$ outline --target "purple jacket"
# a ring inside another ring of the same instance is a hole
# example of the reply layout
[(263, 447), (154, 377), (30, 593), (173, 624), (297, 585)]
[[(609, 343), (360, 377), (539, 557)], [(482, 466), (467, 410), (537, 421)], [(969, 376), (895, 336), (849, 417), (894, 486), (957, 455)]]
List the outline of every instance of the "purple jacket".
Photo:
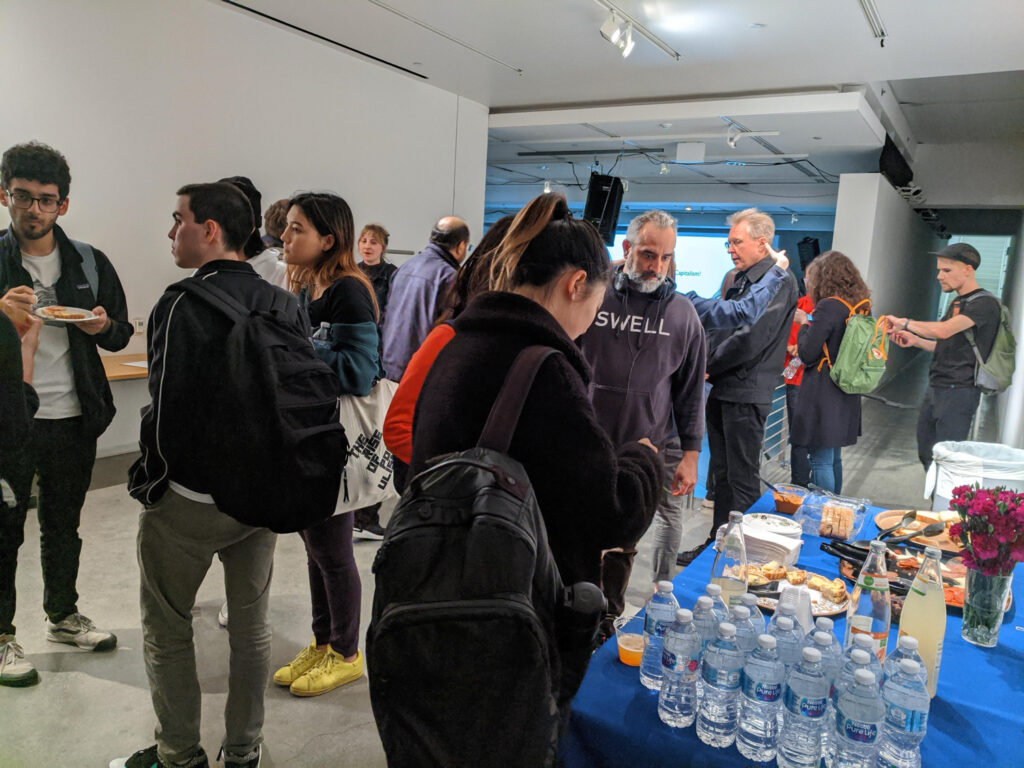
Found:
[(448, 251), (436, 244), (430, 243), (421, 252), (399, 267), (392, 278), (383, 330), (383, 368), (388, 379), (399, 382), (411, 357), (429, 333), (439, 314), (442, 301), (459, 267), (458, 263)]
[(579, 342), (584, 355), (593, 368), (593, 404), (599, 422), (606, 430), (616, 447), (647, 436), (660, 449), (668, 439), (678, 433), (683, 451), (700, 450), (704, 429), (704, 383), (706, 348), (704, 331), (692, 303), (685, 297), (675, 292), (671, 280), (649, 295), (634, 290), (620, 271), (616, 274), (593, 324)]

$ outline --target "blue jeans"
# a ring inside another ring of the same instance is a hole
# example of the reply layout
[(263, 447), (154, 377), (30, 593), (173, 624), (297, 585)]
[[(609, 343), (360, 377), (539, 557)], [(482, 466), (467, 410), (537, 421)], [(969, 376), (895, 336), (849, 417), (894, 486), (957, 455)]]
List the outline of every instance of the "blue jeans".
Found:
[(814, 447), (809, 448), (810, 482), (821, 488), (837, 494), (841, 493), (842, 487), (841, 447)]

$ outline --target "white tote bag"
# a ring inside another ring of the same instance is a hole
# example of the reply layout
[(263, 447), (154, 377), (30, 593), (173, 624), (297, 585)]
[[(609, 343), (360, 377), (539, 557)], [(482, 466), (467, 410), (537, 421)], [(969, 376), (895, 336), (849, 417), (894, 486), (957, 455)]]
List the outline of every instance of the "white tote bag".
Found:
[(393, 457), (384, 444), (382, 433), (383, 424), (392, 399), (398, 385), (388, 379), (380, 379), (366, 396), (343, 395), (340, 399), (340, 419), (350, 445), (344, 470), (335, 514), (348, 513), (398, 496), (393, 480)]

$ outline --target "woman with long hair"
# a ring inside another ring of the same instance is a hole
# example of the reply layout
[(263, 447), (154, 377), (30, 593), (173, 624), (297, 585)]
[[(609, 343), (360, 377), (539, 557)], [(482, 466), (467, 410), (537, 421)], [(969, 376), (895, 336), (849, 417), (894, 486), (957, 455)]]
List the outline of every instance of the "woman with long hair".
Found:
[(829, 251), (814, 259), (815, 268), (808, 287), (809, 295), (814, 304), (813, 316), (799, 311), (795, 321), (802, 324), (797, 340), (798, 354), (805, 366), (800, 392), (792, 423), (791, 443), (797, 446), (806, 446), (809, 452), (810, 482), (828, 491), (840, 493), (842, 488), (841, 448), (856, 443), (861, 431), (861, 396), (843, 392), (831, 379), (831, 362), (836, 360), (849, 318), (853, 312), (867, 313), (870, 309), (870, 292), (856, 267), (848, 257), (837, 251)]
[[(306, 306), (312, 326), (311, 333), (318, 329), (329, 330), (329, 339), (318, 339), (314, 345), (319, 356), (339, 375), (342, 393), (364, 396), (370, 392), (378, 373), (377, 303), (369, 280), (356, 265), (353, 252), (354, 228), (351, 210), (341, 197), (327, 193), (303, 193), (291, 198), (283, 241), (291, 288), (299, 294), (300, 302)], [(353, 514), (339, 514), (300, 533), (306, 548), (311, 592), (314, 640), (287, 665), (275, 671), (274, 681), (298, 696), (316, 696), (359, 678), (363, 673), (363, 658), (358, 648), (361, 597), (361, 584), (353, 553)]]
[[(414, 423), (410, 472), (415, 476), (433, 457), (474, 447), (493, 403), (517, 355), (528, 346), (545, 345), (558, 351), (542, 364), (522, 410), (508, 453), (525, 468), (542, 512), (552, 554), (565, 585), (583, 581), (599, 584), (602, 550), (633, 543), (649, 525), (661, 487), (661, 468), (650, 441), (632, 442), (616, 449), (596, 419), (587, 391), (591, 371), (574, 341), (592, 324), (609, 280), (608, 253), (593, 225), (570, 217), (563, 201), (555, 200), (553, 215), (528, 238), (513, 224), (494, 258), (491, 270), (499, 290), (479, 294), (453, 323), (455, 335), (439, 353), (421, 389)], [(587, 667), (592, 647), (561, 653), (561, 677), (557, 699), (563, 718)], [(508, 722), (476, 721), (481, 731), (495, 732), (507, 728)], [(458, 659), (446, 660), (451, 673), (458, 674)]]
[(371, 223), (364, 226), (358, 238), (357, 245), (360, 258), (359, 267), (371, 282), (379, 308), (380, 325), (383, 321), (391, 280), (398, 267), (386, 260), (385, 255), (390, 236), (389, 232), (379, 223)]

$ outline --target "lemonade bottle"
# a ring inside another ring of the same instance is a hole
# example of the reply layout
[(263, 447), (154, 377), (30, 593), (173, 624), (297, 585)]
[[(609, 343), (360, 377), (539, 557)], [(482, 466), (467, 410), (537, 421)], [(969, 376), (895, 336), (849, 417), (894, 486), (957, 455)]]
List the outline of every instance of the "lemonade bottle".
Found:
[(844, 647), (849, 647), (853, 633), (863, 633), (871, 638), (874, 652), (880, 661), (884, 660), (891, 619), (891, 608), (889, 598), (889, 584), (886, 563), (886, 544), (881, 541), (875, 540), (870, 542), (869, 553), (861, 569), (851, 596), (847, 616), (846, 631)]
[(747, 592), (747, 561), (742, 527), (743, 513), (733, 510), (729, 516), (729, 522), (718, 548), (712, 567), (710, 583), (720, 585), (722, 592), (722, 599), (730, 608), (739, 601), (740, 597)]
[(935, 697), (946, 624), (946, 613), (941, 574), (941, 553), (936, 547), (926, 547), (924, 558), (906, 598), (899, 626), (899, 636), (910, 635), (918, 639), (918, 652), (924, 661), (927, 672), (927, 688), (930, 696)]

